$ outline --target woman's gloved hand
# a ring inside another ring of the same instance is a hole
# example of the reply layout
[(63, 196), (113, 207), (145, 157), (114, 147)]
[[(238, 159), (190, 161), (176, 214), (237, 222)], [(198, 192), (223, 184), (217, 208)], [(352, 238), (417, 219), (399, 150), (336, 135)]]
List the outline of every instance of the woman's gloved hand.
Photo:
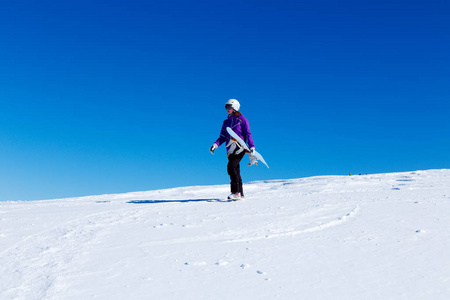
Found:
[(210, 147), (210, 151), (213, 155), (214, 154), (214, 150), (218, 148), (217, 144), (215, 143)]
[(249, 166), (252, 165), (257, 165), (257, 159), (255, 155), (254, 156), (255, 151), (255, 147), (252, 147), (250, 150), (249, 157), (250, 161)]

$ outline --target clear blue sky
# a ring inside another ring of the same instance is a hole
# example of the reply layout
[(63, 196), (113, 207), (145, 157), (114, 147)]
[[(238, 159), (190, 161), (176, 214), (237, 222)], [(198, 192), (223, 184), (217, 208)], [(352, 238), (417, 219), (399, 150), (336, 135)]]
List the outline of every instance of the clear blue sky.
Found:
[(243, 181), (294, 178), (317, 175), (374, 173), (450, 167), (450, 3), (446, 1), (279, 1), (137, 1), (133, 0), (121, 1), (16, 1), (0, 1), (0, 200), (30, 200), (147, 190), (192, 185), (228, 184), (224, 146), (211, 155), (208, 150), (217, 137), (226, 114), (224, 103), (230, 98), (239, 99), (243, 113), (249, 120), (257, 150), (263, 154), (270, 166), (246, 167), (247, 157), (242, 162)]

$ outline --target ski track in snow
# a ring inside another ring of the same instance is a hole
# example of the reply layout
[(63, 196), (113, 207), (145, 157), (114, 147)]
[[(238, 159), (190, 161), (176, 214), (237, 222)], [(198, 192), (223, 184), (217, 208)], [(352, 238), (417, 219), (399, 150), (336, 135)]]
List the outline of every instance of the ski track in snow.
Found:
[(227, 241), (230, 242), (242, 242), (253, 241), (268, 238), (268, 239), (280, 237), (291, 237), (295, 236), (299, 234), (315, 232), (343, 224), (345, 222), (350, 218), (354, 217), (358, 213), (359, 207), (357, 206), (351, 211), (343, 216), (336, 219), (316, 226), (303, 229), (299, 230), (284, 231), (284, 230), (279, 231), (275, 231), (275, 233), (271, 233), (264, 236), (253, 237), (249, 238), (241, 238)]
[[(145, 192), (28, 202), (0, 202), (0, 299), (147, 299), (149, 292), (157, 298), (184, 299), (247, 299), (252, 296), (264, 299), (299, 297), (328, 299), (337, 293), (345, 298), (421, 299), (425, 298), (444, 299), (450, 296), (450, 288), (446, 288), (450, 277), (450, 264), (435, 259), (450, 251), (448, 227), (439, 205), (448, 205), (450, 194), (448, 187), (450, 169), (360, 176), (325, 176), (297, 179), (254, 182), (245, 185), (246, 201), (234, 202), (220, 201), (228, 192), (228, 185), (187, 187)], [(389, 268), (393, 275), (387, 276), (383, 268)], [(242, 286), (243, 281), (253, 288)], [(223, 289), (235, 285), (237, 289)]]
[[(310, 211), (306, 214), (299, 213), (298, 217), (290, 215), (286, 218), (277, 217), (276, 213), (270, 214), (266, 214), (266, 219), (271, 219), (271, 222), (255, 223), (251, 226), (241, 223), (242, 228), (236, 228), (232, 230), (225, 230), (219, 233), (204, 236), (204, 235), (187, 238), (182, 238), (169, 240), (165, 239), (160, 241), (155, 241), (145, 244), (148, 246), (158, 246), (190, 243), (213, 242), (233, 243), (238, 242), (245, 242), (283, 237), (292, 237), (299, 234), (319, 231), (343, 224), (351, 218), (355, 217), (359, 210), (359, 205), (349, 212), (337, 217), (331, 216), (317, 212)], [(309, 226), (315, 223), (319, 224), (315, 226)], [(299, 219), (297, 224), (294, 219)], [(272, 219), (278, 219), (274, 222)], [(300, 219), (304, 220), (301, 223)]]

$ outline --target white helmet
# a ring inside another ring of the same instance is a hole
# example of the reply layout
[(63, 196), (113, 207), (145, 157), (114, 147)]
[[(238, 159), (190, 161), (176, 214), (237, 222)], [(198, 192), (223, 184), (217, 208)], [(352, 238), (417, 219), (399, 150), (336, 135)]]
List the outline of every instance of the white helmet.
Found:
[(234, 99), (230, 99), (226, 102), (225, 107), (229, 106), (227, 105), (231, 105), (231, 106), (234, 110), (239, 111), (240, 106), (240, 102), (239, 104), (238, 100)]

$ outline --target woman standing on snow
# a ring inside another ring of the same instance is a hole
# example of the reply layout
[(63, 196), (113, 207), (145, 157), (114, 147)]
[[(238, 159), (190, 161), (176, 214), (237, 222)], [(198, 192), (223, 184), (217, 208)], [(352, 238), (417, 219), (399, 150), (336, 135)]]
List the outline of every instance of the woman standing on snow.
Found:
[(231, 194), (228, 197), (228, 199), (235, 200), (240, 200), (244, 199), (244, 196), (242, 184), (242, 179), (240, 173), (240, 162), (246, 152), (244, 148), (235, 140), (231, 138), (226, 129), (228, 126), (240, 137), (247, 143), (251, 151), (250, 155), (252, 155), (255, 147), (251, 134), (248, 121), (239, 111), (240, 103), (235, 99), (231, 99), (226, 102), (225, 107), (228, 113), (228, 118), (223, 123), (219, 138), (214, 143), (209, 150), (213, 155), (215, 149), (225, 142), (227, 142), (226, 146), (228, 158), (227, 170), (230, 177)]

